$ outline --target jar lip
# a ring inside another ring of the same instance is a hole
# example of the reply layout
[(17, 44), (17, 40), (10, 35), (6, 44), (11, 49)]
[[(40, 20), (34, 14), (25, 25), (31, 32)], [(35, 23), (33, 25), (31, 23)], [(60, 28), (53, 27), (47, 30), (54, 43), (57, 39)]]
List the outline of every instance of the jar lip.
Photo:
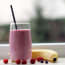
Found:
[[(32, 30), (30, 29), (17, 29), (17, 31), (24, 30)], [(12, 29), (12, 30), (10, 28), (10, 32), (11, 31), (16, 31), (16, 29)]]
[[(29, 23), (15, 23), (17, 24), (31, 24)], [(11, 25), (14, 24), (14, 23), (11, 23)]]
[[(30, 27), (30, 23), (17, 23), (16, 26), (17, 24), (17, 29), (30, 29), (31, 25)], [(10, 29), (16, 29), (15, 24), (14, 22), (10, 24)]]

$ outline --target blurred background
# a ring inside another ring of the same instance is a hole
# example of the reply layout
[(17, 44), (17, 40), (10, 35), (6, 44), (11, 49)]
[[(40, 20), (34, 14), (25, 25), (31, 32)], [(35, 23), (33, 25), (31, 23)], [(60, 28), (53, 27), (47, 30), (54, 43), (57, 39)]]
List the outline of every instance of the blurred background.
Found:
[(16, 19), (16, 21), (21, 23), (25, 23), (29, 22), (31, 24), (32, 42), (34, 43), (38, 43), (47, 42), (45, 43), (52, 42), (65, 42), (65, 0), (0, 0), (0, 42), (3, 43), (8, 43), (9, 41), (9, 37), (10, 23), (13, 22), (12, 14), (11, 13), (10, 4), (12, 4), (14, 11)]

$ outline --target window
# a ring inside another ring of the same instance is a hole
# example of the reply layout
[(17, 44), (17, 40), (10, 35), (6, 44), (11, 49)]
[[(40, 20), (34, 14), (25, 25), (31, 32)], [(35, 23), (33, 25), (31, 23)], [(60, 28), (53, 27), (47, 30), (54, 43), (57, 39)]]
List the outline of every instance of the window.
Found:
[(11, 13), (10, 8), (10, 4), (12, 4), (14, 9), (16, 20), (18, 22), (30, 22), (31, 26), (32, 36), (32, 42), (35, 43), (42, 43), (46, 42), (44, 43), (55, 42), (65, 42), (65, 4), (64, 0), (51, 0), (53, 1), (49, 0), (42, 0), (38, 2), (37, 0), (36, 1), (34, 0), (26, 0), (28, 1), (24, 0), (25, 1), (17, 0), (9, 0), (11, 1), (7, 0), (6, 1), (4, 0), (0, 0), (0, 9), (1, 7), (0, 14), (0, 42), (5, 42), (7, 43), (9, 39), (9, 31), (10, 23), (13, 22)]

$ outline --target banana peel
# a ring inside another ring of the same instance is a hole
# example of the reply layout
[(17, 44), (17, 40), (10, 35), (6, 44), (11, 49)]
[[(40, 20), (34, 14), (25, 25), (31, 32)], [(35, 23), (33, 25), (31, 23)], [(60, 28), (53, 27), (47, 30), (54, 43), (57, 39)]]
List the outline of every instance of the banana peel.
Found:
[(55, 62), (58, 60), (58, 53), (56, 51), (45, 49), (33, 49), (32, 52), (32, 58), (43, 57), (45, 61), (46, 60), (54, 63)]

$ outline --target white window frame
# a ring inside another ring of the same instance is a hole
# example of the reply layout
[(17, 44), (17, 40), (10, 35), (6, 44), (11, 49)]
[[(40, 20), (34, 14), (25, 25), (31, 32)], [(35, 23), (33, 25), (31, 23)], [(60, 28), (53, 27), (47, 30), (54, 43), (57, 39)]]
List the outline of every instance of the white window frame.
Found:
[[(32, 46), (33, 49), (51, 49), (57, 51), (59, 55), (59, 57), (65, 57), (65, 43), (33, 43)], [(9, 52), (9, 44), (0, 44), (0, 58), (9, 58), (8, 54)]]

